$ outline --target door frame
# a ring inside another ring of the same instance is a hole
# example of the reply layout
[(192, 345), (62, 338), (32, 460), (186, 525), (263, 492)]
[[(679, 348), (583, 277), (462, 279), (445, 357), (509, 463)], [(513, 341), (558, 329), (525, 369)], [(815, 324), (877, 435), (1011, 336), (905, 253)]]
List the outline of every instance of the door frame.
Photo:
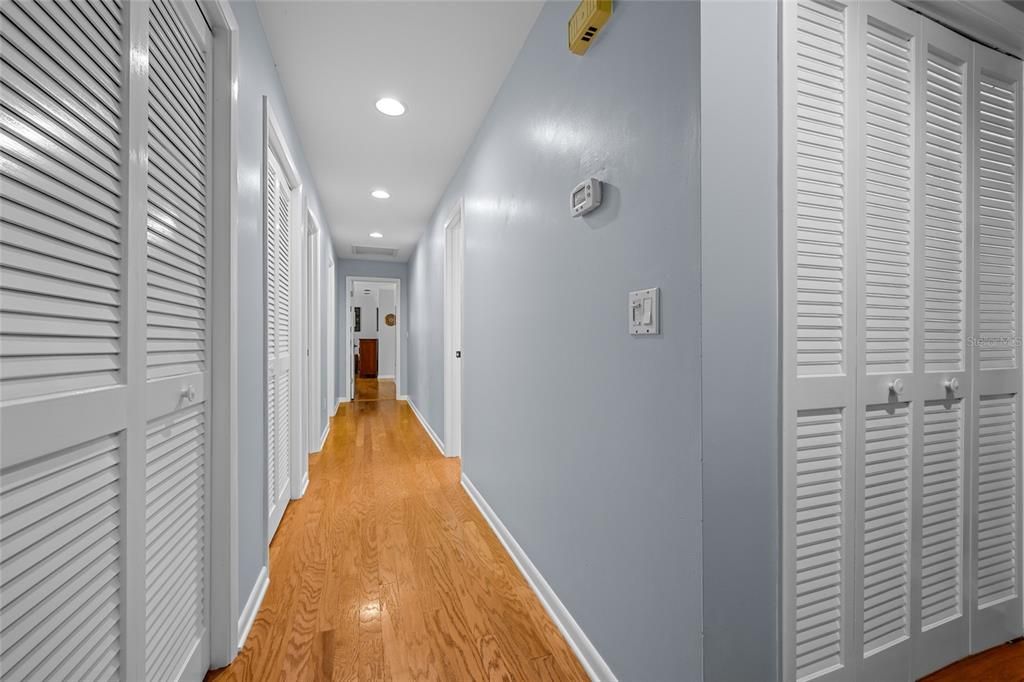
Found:
[(336, 313), (337, 285), (336, 268), (333, 253), (328, 250), (326, 284), (327, 306), (327, 335), (326, 356), (327, 366), (326, 370), (327, 384), (327, 406), (328, 412), (324, 435), (324, 441), (330, 428), (331, 421), (337, 409), (336, 372), (337, 338), (336, 323), (337, 317)]
[(345, 285), (345, 309), (346, 313), (345, 342), (345, 353), (346, 401), (354, 401), (354, 366), (352, 350), (353, 342), (353, 286), (356, 281), (364, 282), (391, 283), (395, 284), (395, 306), (397, 322), (396, 326), (395, 367), (396, 399), (401, 395), (402, 361), (402, 340), (403, 318), (401, 303), (401, 278), (346, 276)]
[[(308, 480), (306, 457), (300, 456), (303, 447), (302, 428), (302, 409), (304, 389), (302, 358), (298, 349), (304, 348), (303, 319), (303, 281), (305, 268), (301, 258), (305, 233), (302, 183), (294, 159), (287, 144), (268, 96), (263, 95), (264, 124), (262, 172), (261, 176), (263, 243), (263, 290), (262, 359), (264, 418), (263, 443), (267, 453), (271, 450), (267, 432), (268, 406), (266, 391), (268, 372), (266, 303), (267, 299), (266, 224), (267, 206), (266, 183), (269, 150), (275, 154), (290, 190), (290, 205), (288, 233), (290, 269), (289, 354), (290, 358), (289, 405), (289, 455), (290, 499), (301, 498)], [(267, 524), (265, 535), (268, 545), (276, 528), (271, 529), (269, 522), (269, 484), (264, 473), (264, 519)]]
[[(444, 454), (448, 457), (462, 457), (463, 409), (462, 390), (464, 386), (463, 372), (459, 372), (460, 388), (459, 392), (460, 402), (456, 411), (454, 392), (456, 376), (455, 350), (453, 304), (457, 302), (460, 312), (459, 346), (464, 346), (465, 242), (464, 201), (460, 198), (444, 224), (444, 288), (443, 292), (444, 360)], [(453, 295), (450, 268), (455, 264), (449, 262), (449, 239), (455, 225), (458, 225), (458, 240), (455, 245), (457, 256), (456, 260), (461, 272), (461, 282), (458, 301), (452, 302)], [(464, 351), (464, 347), (460, 347), (458, 351)]]
[(211, 140), (212, 171), (211, 175), (212, 195), (211, 203), (213, 224), (222, 229), (213, 229), (211, 242), (212, 288), (210, 299), (211, 329), (211, 394), (208, 398), (211, 423), (210, 491), (211, 495), (208, 522), (208, 627), (211, 669), (229, 664), (238, 652), (238, 457), (238, 187), (237, 161), (238, 151), (238, 94), (234, 85), (238, 80), (239, 50), (238, 24), (228, 0), (202, 0), (200, 5), (212, 27), (212, 84), (213, 126)]
[(305, 209), (305, 237), (303, 242), (305, 270), (304, 277), (304, 353), (302, 357), (305, 382), (302, 413), (304, 422), (302, 451), (311, 454), (320, 450), (320, 432), (322, 373), (320, 350), (321, 307), (321, 289), (322, 241), (320, 224), (309, 205)]

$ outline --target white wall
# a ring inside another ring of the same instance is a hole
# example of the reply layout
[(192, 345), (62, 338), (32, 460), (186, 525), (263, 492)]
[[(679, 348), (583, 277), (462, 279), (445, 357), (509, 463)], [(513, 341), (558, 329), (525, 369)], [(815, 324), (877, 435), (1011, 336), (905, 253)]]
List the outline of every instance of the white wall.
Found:
[(380, 329), (378, 336), (379, 340), (379, 378), (394, 378), (395, 374), (396, 344), (396, 326), (389, 327), (385, 322), (386, 316), (395, 313), (395, 290), (393, 286), (379, 288), (378, 300)]

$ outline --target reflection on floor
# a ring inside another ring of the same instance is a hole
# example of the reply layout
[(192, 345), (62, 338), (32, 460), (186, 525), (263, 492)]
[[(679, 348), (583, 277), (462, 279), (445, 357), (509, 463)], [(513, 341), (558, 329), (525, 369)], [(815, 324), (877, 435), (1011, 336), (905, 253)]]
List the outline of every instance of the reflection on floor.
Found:
[(323, 452), (310, 458), (310, 482), (306, 496), (290, 503), (270, 548), (270, 586), (245, 646), (232, 666), (210, 673), (207, 680), (442, 680), (446, 682), (471, 682), (479, 680), (587, 680), (585, 672), (493, 532), (460, 485), (460, 460), (442, 457), (405, 401), (380, 400), (343, 403), (334, 418)]
[(1024, 679), (1024, 640), (1018, 640), (1012, 643), (993, 648), (953, 664), (929, 676), (923, 678), (922, 682), (1019, 682)]
[(356, 378), (355, 383), (355, 401), (376, 400), (393, 400), (397, 398), (395, 381), (391, 379)]

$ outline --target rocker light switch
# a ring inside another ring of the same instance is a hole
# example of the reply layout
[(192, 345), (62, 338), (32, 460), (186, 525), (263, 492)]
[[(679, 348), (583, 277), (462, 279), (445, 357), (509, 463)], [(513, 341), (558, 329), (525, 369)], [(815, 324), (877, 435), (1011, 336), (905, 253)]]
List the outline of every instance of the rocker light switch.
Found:
[(634, 335), (651, 335), (660, 333), (659, 310), (659, 288), (654, 288), (630, 292), (629, 297), (629, 334)]

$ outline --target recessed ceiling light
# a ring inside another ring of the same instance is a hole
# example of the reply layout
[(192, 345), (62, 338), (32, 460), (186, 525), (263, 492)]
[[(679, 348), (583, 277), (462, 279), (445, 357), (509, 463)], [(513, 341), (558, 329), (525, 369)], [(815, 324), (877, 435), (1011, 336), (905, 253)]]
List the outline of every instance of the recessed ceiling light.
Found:
[(391, 197), (390, 193), (385, 190), (381, 189), (376, 189), (371, 192), (371, 196), (377, 199), (387, 199)]
[(401, 102), (396, 99), (387, 97), (378, 100), (375, 105), (378, 111), (388, 116), (402, 116), (405, 112), (405, 107)]
[(383, 234), (379, 232), (373, 232), (368, 235), (372, 238), (379, 239), (383, 238)]

